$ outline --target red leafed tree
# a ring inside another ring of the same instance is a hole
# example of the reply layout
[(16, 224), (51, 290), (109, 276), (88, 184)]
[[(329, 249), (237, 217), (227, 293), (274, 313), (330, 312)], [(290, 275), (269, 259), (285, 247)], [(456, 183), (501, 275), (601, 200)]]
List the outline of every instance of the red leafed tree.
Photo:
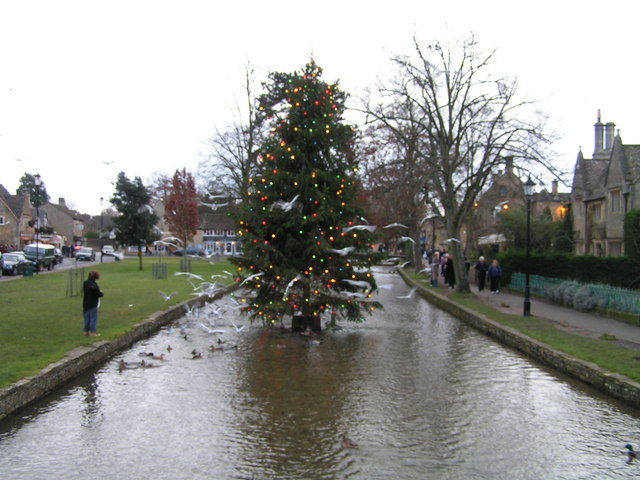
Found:
[(166, 197), (164, 218), (170, 231), (182, 242), (182, 247), (186, 247), (192, 240), (197, 230), (198, 224), (198, 208), (199, 202), (193, 176), (183, 168), (183, 171), (176, 170), (169, 186)]

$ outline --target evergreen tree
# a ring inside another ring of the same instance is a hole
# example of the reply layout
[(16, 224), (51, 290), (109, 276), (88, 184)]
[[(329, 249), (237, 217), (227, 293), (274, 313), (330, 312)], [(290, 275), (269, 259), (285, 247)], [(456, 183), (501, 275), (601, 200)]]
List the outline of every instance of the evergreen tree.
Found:
[(316, 326), (324, 313), (358, 322), (363, 319), (362, 311), (380, 307), (379, 303), (371, 300), (371, 294), (377, 287), (369, 268), (374, 260), (372, 227), (363, 224), (360, 208), (355, 207), (357, 163), (353, 155), (354, 129), (342, 121), (346, 96), (337, 86), (321, 80), (322, 70), (311, 60), (301, 73), (272, 73), (265, 94), (260, 97), (260, 111), (271, 124), (271, 135), (262, 145), (257, 175), (250, 179), (250, 186), (238, 219), (244, 255), (233, 259), (239, 271), (249, 275), (245, 284), (251, 289), (245, 310), (253, 317), (269, 323), (281, 322), (284, 316), (300, 313), (312, 317)]
[(110, 201), (120, 214), (113, 219), (116, 232), (116, 239), (120, 244), (138, 247), (139, 269), (143, 270), (142, 257), (142, 248), (149, 244), (158, 238), (153, 229), (158, 220), (158, 216), (153, 211), (149, 204), (151, 199), (151, 195), (138, 176), (132, 181), (128, 179), (124, 172), (120, 172), (117, 178), (115, 192)]
[(42, 180), (40, 186), (36, 187), (35, 182), (35, 175), (24, 173), (24, 175), (20, 178), (18, 187), (16, 191), (16, 195), (29, 194), (31, 203), (33, 205), (43, 206), (50, 201), (50, 197), (46, 190), (44, 182)]
[(172, 178), (170, 186), (168, 187), (165, 202), (165, 210), (164, 217), (169, 227), (170, 231), (180, 239), (184, 248), (192, 241), (198, 227), (198, 200), (194, 178), (190, 173), (183, 169), (182, 171), (176, 170)]
[(624, 240), (625, 256), (633, 260), (640, 260), (640, 210), (635, 209), (629, 211), (624, 218)]

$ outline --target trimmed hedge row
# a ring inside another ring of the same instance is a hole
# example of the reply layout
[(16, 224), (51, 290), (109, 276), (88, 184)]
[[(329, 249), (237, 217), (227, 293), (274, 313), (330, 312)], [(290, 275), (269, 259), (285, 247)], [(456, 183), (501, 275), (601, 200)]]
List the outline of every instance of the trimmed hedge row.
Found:
[[(640, 262), (626, 257), (602, 257), (565, 255), (553, 253), (531, 253), (528, 273), (547, 277), (578, 281), (584, 283), (602, 284), (634, 289), (640, 288)], [(525, 252), (506, 251), (497, 255), (504, 272), (503, 280), (505, 284), (509, 282), (511, 272), (527, 272), (527, 259)]]

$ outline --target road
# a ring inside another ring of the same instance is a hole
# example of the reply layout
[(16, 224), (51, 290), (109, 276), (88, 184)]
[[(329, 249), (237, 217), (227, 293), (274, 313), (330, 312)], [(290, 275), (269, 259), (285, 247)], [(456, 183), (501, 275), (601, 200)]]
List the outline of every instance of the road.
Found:
[[(43, 270), (38, 273), (34, 273), (34, 275), (42, 275), (51, 273), (62, 270), (66, 270), (78, 267), (89, 267), (101, 264), (100, 257), (98, 254), (95, 261), (78, 261), (74, 258), (69, 258), (65, 257), (62, 264), (57, 264), (53, 270)], [(22, 278), (22, 275), (12, 276), (2, 274), (0, 282), (10, 281), (18, 278)], [(111, 256), (103, 256), (103, 263), (111, 263), (115, 261), (115, 257)]]

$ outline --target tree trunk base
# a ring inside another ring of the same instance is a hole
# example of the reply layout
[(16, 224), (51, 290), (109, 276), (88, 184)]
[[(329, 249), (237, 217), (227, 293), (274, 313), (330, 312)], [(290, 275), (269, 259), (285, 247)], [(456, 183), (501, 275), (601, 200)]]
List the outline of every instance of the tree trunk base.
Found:
[(308, 315), (296, 315), (292, 317), (292, 331), (304, 331), (309, 329), (315, 332), (321, 332), (321, 323), (320, 316)]

